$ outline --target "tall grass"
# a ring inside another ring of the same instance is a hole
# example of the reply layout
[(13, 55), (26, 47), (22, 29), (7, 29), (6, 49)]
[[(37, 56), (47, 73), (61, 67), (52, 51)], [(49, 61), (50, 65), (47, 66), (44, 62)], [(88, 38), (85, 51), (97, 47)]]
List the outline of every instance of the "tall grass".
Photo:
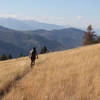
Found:
[(43, 55), (40, 56), (35, 66), (31, 72), (22, 80), (15, 86), (12, 89), (10, 93), (3, 98), (3, 100), (100, 100), (100, 44), (98, 45), (88, 46), (71, 50), (61, 52), (57, 52)]
[(13, 85), (15, 81), (21, 77), (22, 77), (22, 74), (23, 76), (25, 72), (28, 71), (29, 67), (29, 61), (28, 63), (27, 58), (19, 58), (21, 59), (17, 59), (5, 61), (1, 61), (0, 64), (0, 96), (4, 95), (5, 91), (6, 93), (12, 84)]

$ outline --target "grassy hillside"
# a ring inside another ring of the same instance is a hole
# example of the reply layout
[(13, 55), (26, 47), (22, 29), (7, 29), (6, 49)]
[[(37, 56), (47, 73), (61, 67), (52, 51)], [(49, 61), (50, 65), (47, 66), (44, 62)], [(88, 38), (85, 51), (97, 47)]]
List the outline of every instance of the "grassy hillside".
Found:
[(3, 99), (4, 100), (100, 100), (100, 44), (97, 45), (89, 46), (61, 52), (57, 52), (43, 55), (40, 56), (35, 66), (32, 71), (15, 85), (12, 89)]
[(29, 71), (30, 67), (29, 68), (29, 63), (27, 62), (27, 58), (20, 58), (18, 59), (11, 60), (5, 61), (0, 61), (0, 96), (4, 94), (4, 91), (5, 93), (10, 86), (11, 86), (11, 83), (13, 86), (14, 81), (22, 77), (25, 73)]

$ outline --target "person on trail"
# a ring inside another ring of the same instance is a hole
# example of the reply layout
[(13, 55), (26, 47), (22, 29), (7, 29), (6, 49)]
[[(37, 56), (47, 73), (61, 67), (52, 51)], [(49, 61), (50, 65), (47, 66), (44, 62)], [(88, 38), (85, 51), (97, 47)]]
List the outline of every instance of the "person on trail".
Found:
[(36, 57), (38, 60), (38, 56), (35, 46), (32, 51), (31, 50), (29, 56), (31, 60), (31, 69), (35, 63)]

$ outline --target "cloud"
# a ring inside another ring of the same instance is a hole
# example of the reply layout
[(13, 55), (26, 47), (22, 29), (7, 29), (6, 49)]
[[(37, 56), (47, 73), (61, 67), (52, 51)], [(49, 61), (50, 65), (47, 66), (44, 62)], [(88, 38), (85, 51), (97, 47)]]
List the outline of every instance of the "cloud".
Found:
[(0, 14), (0, 17), (7, 18), (11, 18), (18, 19), (21, 20), (19, 19), (23, 20), (21, 19), (26, 20), (34, 20), (34, 17), (21, 16), (19, 16), (15, 14)]
[(83, 20), (83, 16), (77, 16), (77, 19), (81, 20), (82, 18)]
[(16, 18), (18, 17), (14, 14), (0, 14), (0, 17), (6, 18), (10, 18), (8, 17), (12, 18)]

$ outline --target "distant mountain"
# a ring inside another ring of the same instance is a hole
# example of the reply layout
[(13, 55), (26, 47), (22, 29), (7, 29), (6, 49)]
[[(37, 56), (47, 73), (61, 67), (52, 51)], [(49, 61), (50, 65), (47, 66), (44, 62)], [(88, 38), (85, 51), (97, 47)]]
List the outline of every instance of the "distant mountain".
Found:
[(85, 32), (79, 29), (73, 28), (66, 28), (68, 29), (54, 30), (50, 31), (42, 30), (28, 31), (24, 32), (24, 33), (32, 35), (37, 35), (38, 33), (38, 35), (46, 38), (51, 40), (52, 41), (56, 40), (58, 42), (62, 45), (63, 45), (64, 49), (68, 49), (77, 47), (78, 46), (82, 45), (82, 41), (84, 33)]
[[(84, 31), (78, 29), (72, 28), (58, 30), (54, 30), (50, 31), (44, 30), (26, 31), (19, 31), (13, 30), (0, 26), (0, 39), (1, 43), (0, 50), (2, 50), (2, 53), (7, 53), (11, 51), (15, 55), (13, 56), (17, 56), (19, 55), (17, 54), (21, 52), (25, 54), (26, 55), (28, 55), (29, 51), (30, 50), (35, 46), (38, 50), (39, 53), (41, 48), (41, 47), (45, 45), (46, 45), (49, 50), (51, 51), (55, 51), (68, 49), (75, 48), (82, 45), (82, 40), (84, 32)], [(17, 50), (19, 52), (17, 53), (16, 52)], [(4, 48), (3, 46), (4, 45)]]
[(52, 24), (41, 23), (37, 21), (29, 20), (20, 20), (12, 18), (2, 18), (1, 16), (0, 21), (0, 25), (4, 26), (5, 27), (17, 30), (25, 30), (23, 31), (28, 30), (35, 30), (42, 29), (49, 30), (58, 29), (62, 29), (65, 27), (63, 26)]
[(25, 54), (27, 52), (25, 50), (14, 45), (13, 44), (7, 43), (0, 41), (0, 56), (4, 53), (8, 56), (10, 54), (11, 54), (15, 57), (19, 57), (17, 56), (21, 53)]

